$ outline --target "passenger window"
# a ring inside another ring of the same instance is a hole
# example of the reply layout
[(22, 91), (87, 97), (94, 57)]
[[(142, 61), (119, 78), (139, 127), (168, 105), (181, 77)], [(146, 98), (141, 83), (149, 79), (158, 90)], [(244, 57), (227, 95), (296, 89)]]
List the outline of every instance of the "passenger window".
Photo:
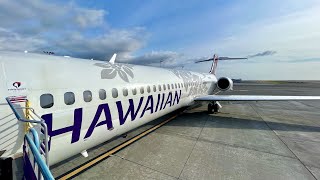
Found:
[(182, 88), (180, 86), (180, 83), (178, 83), (178, 88)]
[(66, 92), (64, 95), (64, 101), (66, 105), (71, 105), (75, 103), (75, 96), (73, 92)]
[(100, 100), (105, 100), (106, 98), (106, 91), (104, 89), (100, 89), (99, 92), (99, 96)]
[(164, 85), (163, 84), (163, 89), (166, 90), (166, 86)]
[(118, 96), (118, 90), (115, 88), (113, 88), (112, 91), (112, 96), (113, 98), (117, 98)]
[(42, 94), (40, 97), (40, 106), (45, 109), (47, 108), (51, 108), (54, 104), (53, 96), (50, 94)]
[(92, 99), (92, 95), (91, 91), (87, 90), (83, 92), (83, 97), (85, 102), (90, 102)]
[(129, 89), (125, 88), (123, 90), (123, 96), (128, 96), (128, 90)]
[(175, 88), (177, 88), (177, 84), (175, 82)]
[(158, 90), (161, 91), (161, 85), (158, 85)]
[(140, 89), (140, 93), (143, 94), (144, 94), (144, 87), (141, 87)]
[(174, 85), (172, 83), (171, 85), (171, 89), (174, 89)]
[(153, 92), (156, 92), (156, 85), (153, 85)]
[(133, 88), (132, 90), (132, 94), (135, 95), (137, 94), (137, 92), (136, 88)]
[(147, 92), (150, 93), (151, 91), (150, 86), (147, 86)]
[(168, 83), (167, 86), (168, 90), (170, 90), (170, 85)]

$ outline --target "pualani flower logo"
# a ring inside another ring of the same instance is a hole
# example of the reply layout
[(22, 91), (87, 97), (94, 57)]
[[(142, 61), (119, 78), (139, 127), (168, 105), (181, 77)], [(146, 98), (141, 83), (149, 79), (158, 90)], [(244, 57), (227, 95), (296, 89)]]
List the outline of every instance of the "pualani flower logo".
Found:
[(104, 68), (101, 72), (101, 79), (113, 79), (118, 75), (123, 81), (128, 82), (129, 82), (129, 77), (133, 79), (134, 77), (134, 75), (132, 71), (133, 67), (133, 65), (117, 63), (118, 64), (104, 63), (96, 63), (93, 65), (98, 66)]

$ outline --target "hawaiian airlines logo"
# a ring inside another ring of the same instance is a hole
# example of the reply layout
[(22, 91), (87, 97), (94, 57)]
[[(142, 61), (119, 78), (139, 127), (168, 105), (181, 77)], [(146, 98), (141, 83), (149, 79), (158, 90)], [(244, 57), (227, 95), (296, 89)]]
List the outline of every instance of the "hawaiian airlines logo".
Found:
[(21, 82), (14, 82), (12, 85), (17, 89), (21, 86)]
[(27, 87), (25, 82), (17, 81), (8, 81), (7, 84), (8, 91), (15, 93), (19, 93), (18, 95), (24, 95), (26, 94), (21, 94), (22, 92), (26, 92), (27, 91)]

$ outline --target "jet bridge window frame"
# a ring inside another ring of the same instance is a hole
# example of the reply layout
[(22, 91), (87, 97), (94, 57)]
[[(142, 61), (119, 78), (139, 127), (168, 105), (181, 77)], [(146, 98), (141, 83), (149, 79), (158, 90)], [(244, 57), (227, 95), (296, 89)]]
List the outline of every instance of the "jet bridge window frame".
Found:
[[(47, 109), (53, 107), (54, 103), (54, 99), (53, 95), (49, 93), (44, 93), (46, 94), (42, 94), (40, 97), (40, 105), (43, 109)], [(49, 101), (49, 103), (42, 104), (45, 102), (43, 101), (45, 101)], [(50, 98), (48, 99), (43, 99), (45, 98)]]
[(72, 92), (65, 92), (64, 95), (64, 101), (65, 105), (73, 105), (75, 102), (75, 94)]

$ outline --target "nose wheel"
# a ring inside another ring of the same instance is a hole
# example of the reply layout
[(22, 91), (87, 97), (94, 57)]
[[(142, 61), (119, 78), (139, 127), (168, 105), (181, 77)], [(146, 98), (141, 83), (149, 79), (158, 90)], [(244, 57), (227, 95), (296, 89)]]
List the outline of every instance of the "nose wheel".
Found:
[(208, 105), (208, 113), (210, 114), (214, 113), (218, 113), (220, 108), (219, 104), (216, 102), (210, 102)]

